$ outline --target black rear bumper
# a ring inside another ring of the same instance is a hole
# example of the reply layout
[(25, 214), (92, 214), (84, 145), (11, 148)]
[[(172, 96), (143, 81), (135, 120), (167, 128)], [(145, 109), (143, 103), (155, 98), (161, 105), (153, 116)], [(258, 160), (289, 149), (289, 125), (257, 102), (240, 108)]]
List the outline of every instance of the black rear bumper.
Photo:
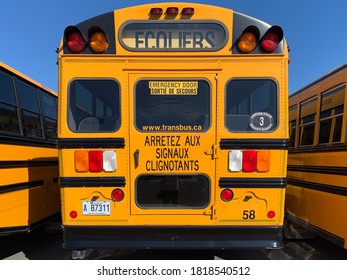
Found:
[(123, 249), (127, 248), (140, 249), (148, 249), (152, 248), (163, 249), (222, 249), (241, 248), (250, 249), (269, 248), (277, 249), (282, 248), (283, 230), (283, 226), (273, 227), (241, 227), (225, 226), (221, 227), (185, 226), (177, 227), (165, 226), (120, 226), (114, 227), (91, 226), (87, 227), (79, 226), (63, 226), (64, 240), (63, 247), (67, 249), (109, 248), (114, 248)]

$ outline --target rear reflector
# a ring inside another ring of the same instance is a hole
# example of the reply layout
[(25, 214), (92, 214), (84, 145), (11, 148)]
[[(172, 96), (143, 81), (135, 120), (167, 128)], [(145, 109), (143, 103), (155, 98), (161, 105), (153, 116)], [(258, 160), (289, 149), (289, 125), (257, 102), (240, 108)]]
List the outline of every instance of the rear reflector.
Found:
[(120, 189), (114, 189), (111, 194), (112, 199), (117, 202), (121, 201), (122, 199), (123, 201), (124, 196), (124, 192)]
[(252, 172), (256, 170), (257, 166), (257, 155), (256, 151), (252, 150), (247, 150), (243, 152), (243, 160), (242, 167), (243, 171), (248, 172)]
[(229, 189), (224, 189), (221, 193), (221, 199), (226, 202), (227, 202), (232, 200), (234, 195), (232, 191)]
[(89, 151), (89, 171), (92, 172), (101, 172), (103, 169), (103, 154), (101, 150), (91, 150), (93, 151)]

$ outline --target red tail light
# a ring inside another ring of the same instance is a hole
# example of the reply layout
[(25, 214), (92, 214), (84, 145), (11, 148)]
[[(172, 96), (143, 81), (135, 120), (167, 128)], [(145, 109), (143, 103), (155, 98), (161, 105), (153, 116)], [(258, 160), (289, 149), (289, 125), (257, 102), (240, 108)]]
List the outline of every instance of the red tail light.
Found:
[(243, 171), (248, 172), (252, 172), (256, 170), (257, 166), (257, 152), (253, 150), (247, 150), (243, 152), (243, 163), (242, 167)]
[(103, 155), (102, 151), (98, 150), (92, 150), (90, 151), (89, 152), (89, 170), (92, 172), (101, 172), (103, 169)]
[(264, 52), (271, 53), (275, 51), (283, 38), (283, 32), (281, 27), (277, 26), (273, 26), (266, 32), (261, 41), (261, 47)]
[(70, 26), (65, 29), (65, 38), (68, 48), (74, 53), (79, 53), (85, 50), (87, 46), (87, 44), (81, 32), (77, 27), (73, 26)]

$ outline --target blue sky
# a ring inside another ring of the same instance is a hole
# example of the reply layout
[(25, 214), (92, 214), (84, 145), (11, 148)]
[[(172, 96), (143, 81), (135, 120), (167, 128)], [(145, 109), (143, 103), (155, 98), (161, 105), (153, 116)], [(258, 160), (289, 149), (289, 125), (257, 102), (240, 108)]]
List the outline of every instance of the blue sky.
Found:
[[(178, 1), (175, 2), (195, 2), (221, 6), (261, 19), (273, 25), (279, 25), (283, 28), (287, 42), (291, 49), (290, 56), (291, 62), (289, 66), (289, 93), (292, 93), (336, 67), (347, 61), (347, 26), (346, 22), (347, 0), (316, 1), (294, 0), (221, 0), (217, 1), (207, 0)], [(97, 15), (116, 9), (139, 4), (163, 2), (159, 0), (63, 0), (56, 1), (42, 0), (0, 0), (1, 6), (0, 24), (1, 28), (0, 39), (0, 60), (53, 90), (57, 91), (57, 57), (55, 50), (58, 46), (64, 30), (66, 26), (75, 24)]]

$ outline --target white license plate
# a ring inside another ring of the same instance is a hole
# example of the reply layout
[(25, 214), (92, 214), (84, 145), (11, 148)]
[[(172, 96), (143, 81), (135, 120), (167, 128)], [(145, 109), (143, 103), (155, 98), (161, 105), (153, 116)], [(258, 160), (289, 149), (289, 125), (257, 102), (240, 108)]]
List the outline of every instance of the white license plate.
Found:
[(111, 206), (110, 201), (83, 201), (82, 204), (82, 211), (83, 215), (110, 215), (111, 213)]

